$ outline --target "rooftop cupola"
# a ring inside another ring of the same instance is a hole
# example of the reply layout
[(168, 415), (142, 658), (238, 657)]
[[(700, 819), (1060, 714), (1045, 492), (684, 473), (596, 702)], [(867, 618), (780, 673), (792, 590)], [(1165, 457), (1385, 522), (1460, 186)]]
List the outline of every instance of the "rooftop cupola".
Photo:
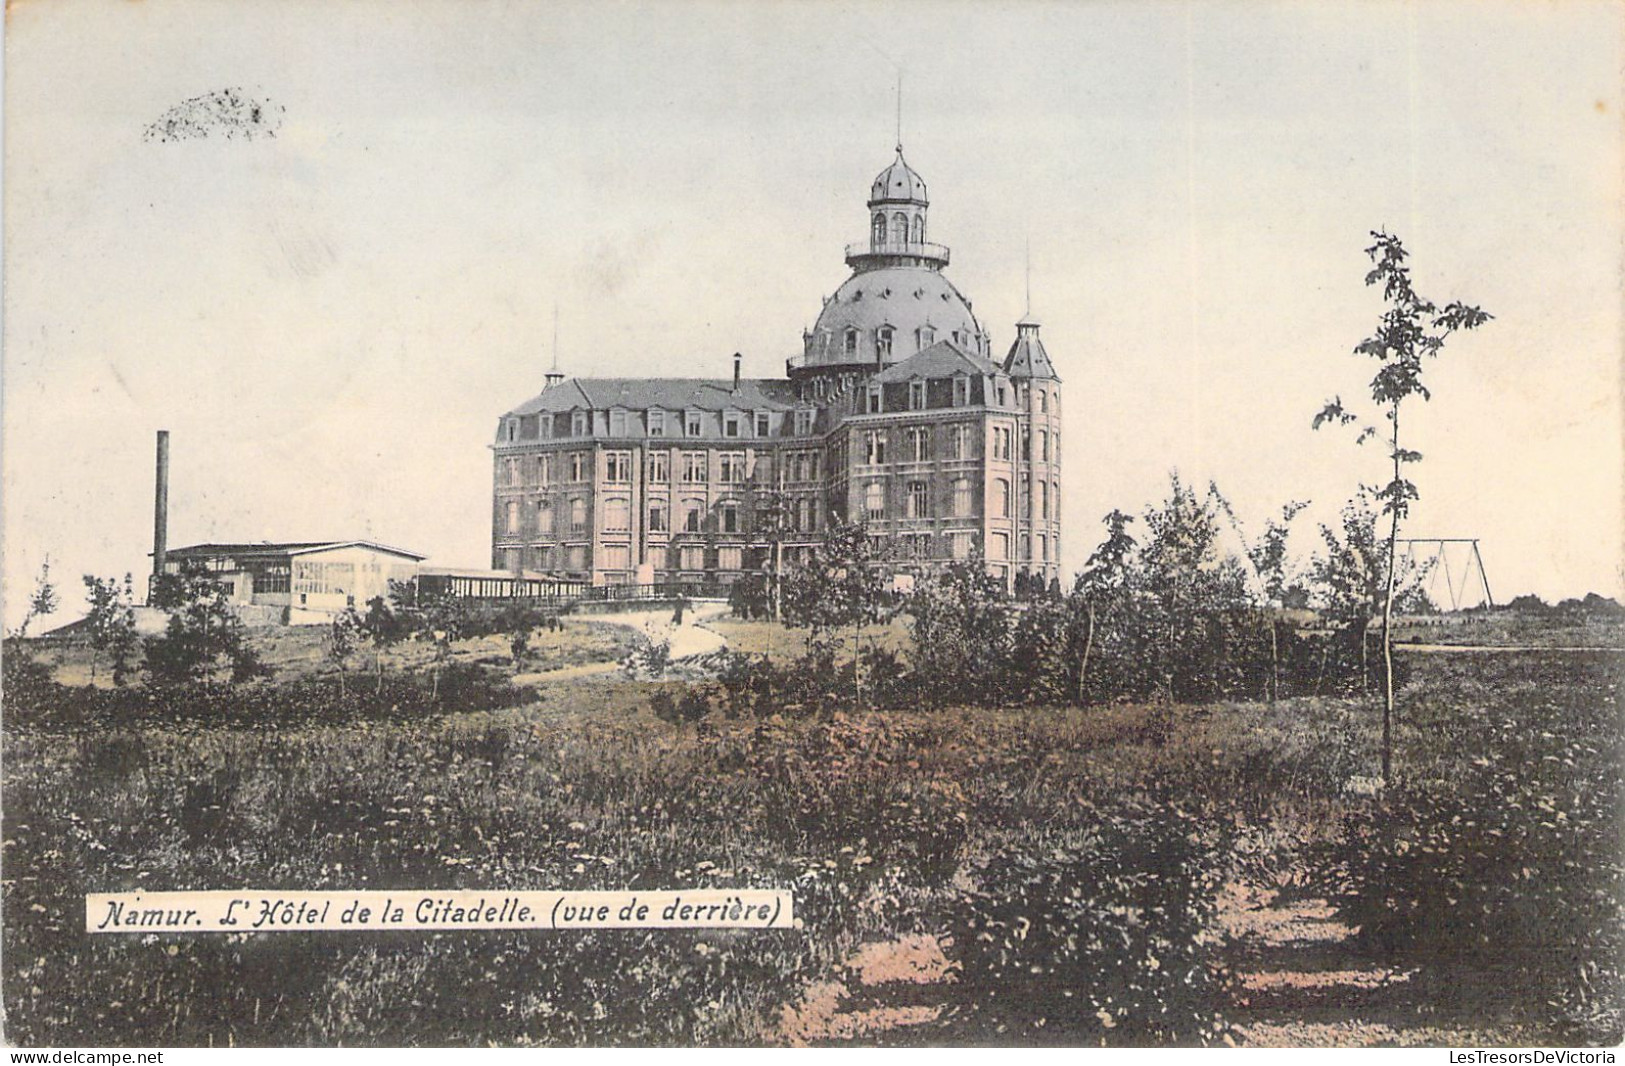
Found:
[(846, 262), (856, 270), (863, 271), (888, 266), (914, 266), (940, 270), (949, 262), (949, 251), (945, 246), (927, 243), (927, 214), (929, 203), (926, 182), (906, 161), (901, 144), (896, 147), (896, 159), (874, 179), (867, 204), (870, 216), (869, 241), (846, 246)]

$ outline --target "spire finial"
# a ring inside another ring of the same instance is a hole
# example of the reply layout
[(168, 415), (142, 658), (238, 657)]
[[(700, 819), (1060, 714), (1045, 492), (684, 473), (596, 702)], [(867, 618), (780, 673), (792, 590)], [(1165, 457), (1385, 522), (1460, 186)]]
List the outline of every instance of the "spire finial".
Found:
[(900, 67), (897, 74), (896, 97), (896, 151), (901, 156), (903, 149), (901, 130), (902, 100), (902, 85), (903, 75)]
[(1026, 240), (1025, 267), (1025, 304), (1024, 317), (1031, 317), (1031, 259), (1030, 236)]
[(556, 373), (559, 369), (558, 324), (558, 306), (555, 299), (553, 310), (553, 333), (552, 356), (552, 370)]

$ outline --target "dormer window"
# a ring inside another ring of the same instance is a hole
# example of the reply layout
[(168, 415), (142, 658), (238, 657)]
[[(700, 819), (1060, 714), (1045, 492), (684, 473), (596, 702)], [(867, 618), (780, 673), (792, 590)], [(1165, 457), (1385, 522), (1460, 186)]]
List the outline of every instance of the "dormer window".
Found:
[(587, 436), (588, 416), (588, 412), (581, 410), (574, 410), (572, 414), (571, 434), (575, 437)]
[(920, 328), (917, 332), (917, 346), (918, 350), (923, 350), (932, 345), (935, 341), (935, 333), (932, 327), (926, 326)]
[(894, 331), (891, 326), (881, 326), (876, 332), (877, 357), (883, 359), (891, 356)]
[(665, 413), (660, 410), (650, 410), (647, 415), (648, 423), (648, 436), (653, 437), (663, 437), (665, 432)]
[(691, 412), (686, 415), (685, 426), (685, 432), (687, 437), (700, 437), (702, 429), (700, 413), (695, 412)]
[(845, 354), (849, 357), (856, 357), (858, 350), (859, 331), (855, 328), (848, 328), (845, 333), (844, 338), (844, 348)]
[(868, 387), (866, 413), (875, 414), (882, 413), (883, 407), (883, 393), (881, 385), (876, 384)]
[(738, 438), (741, 434), (741, 418), (739, 414), (731, 412), (725, 415), (724, 422), (724, 436), (730, 438)]
[(770, 418), (768, 414), (764, 413), (757, 413), (755, 416), (755, 436), (763, 438), (770, 436)]
[(925, 381), (911, 381), (909, 385), (909, 410), (924, 410), (926, 406), (926, 398), (927, 394)]
[(626, 412), (621, 410), (612, 410), (609, 414), (609, 434), (614, 437), (622, 437), (626, 435)]
[(506, 423), (506, 440), (510, 442), (516, 440), (518, 431), (518, 422), (514, 419), (509, 419)]
[(811, 436), (813, 428), (814, 411), (804, 409), (795, 411), (795, 435), (800, 436)]
[(958, 375), (953, 380), (953, 405), (957, 407), (970, 406), (970, 380), (968, 376)]

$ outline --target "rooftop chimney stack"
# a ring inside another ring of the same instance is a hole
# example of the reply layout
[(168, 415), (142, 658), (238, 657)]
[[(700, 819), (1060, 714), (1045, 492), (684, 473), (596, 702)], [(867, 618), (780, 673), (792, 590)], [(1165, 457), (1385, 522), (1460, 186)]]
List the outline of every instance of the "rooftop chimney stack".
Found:
[(742, 357), (741, 353), (737, 352), (733, 356), (733, 391), (736, 395), (740, 390), (741, 373)]
[(161, 575), (165, 571), (167, 550), (167, 503), (169, 464), (169, 431), (159, 430), (156, 437), (156, 459), (153, 554), (153, 575)]

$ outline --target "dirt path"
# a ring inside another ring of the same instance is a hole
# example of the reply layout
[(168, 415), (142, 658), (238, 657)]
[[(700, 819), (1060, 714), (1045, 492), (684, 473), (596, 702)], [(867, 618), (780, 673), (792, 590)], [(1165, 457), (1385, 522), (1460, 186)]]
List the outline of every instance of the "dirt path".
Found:
[(1422, 1022), (1425, 1005), (1410, 987), (1411, 973), (1374, 964), (1354, 951), (1351, 928), (1333, 919), (1331, 907), (1323, 900), (1280, 901), (1277, 890), (1231, 882), (1220, 894), (1217, 919), (1241, 987), (1237, 1001), (1227, 1015), (1238, 1030), (1238, 1044), (1265, 1047), (1477, 1046), (1505, 1044), (1507, 1033), (1440, 1020), (1436, 1025)]
[[(729, 613), (727, 604), (701, 604), (685, 612), (683, 623), (674, 623), (671, 609), (633, 611), (592, 615), (592, 621), (625, 626), (641, 632), (652, 642), (669, 641), (671, 662), (675, 663), (720, 651), (727, 647), (727, 640), (704, 624)], [(522, 685), (613, 674), (621, 669), (621, 662), (600, 662), (516, 675), (513, 682)]]

